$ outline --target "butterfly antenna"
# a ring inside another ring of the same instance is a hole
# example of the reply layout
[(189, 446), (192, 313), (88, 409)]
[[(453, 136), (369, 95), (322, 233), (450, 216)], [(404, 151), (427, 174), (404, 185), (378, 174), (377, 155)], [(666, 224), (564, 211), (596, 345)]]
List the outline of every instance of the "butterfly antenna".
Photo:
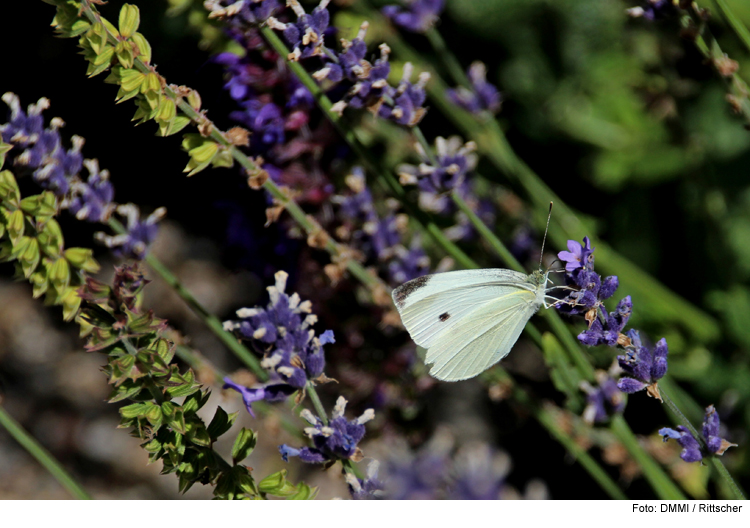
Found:
[(553, 202), (550, 202), (548, 217), (547, 221), (541, 249), (539, 269), (541, 270), (542, 269), (543, 257), (544, 248), (548, 231), (551, 215), (553, 204)]

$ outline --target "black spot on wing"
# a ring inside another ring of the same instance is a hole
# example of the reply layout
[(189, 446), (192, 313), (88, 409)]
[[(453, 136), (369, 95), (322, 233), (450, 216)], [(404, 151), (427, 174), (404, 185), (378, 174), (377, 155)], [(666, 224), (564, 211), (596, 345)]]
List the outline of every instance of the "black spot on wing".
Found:
[(404, 305), (406, 300), (411, 294), (425, 286), (432, 276), (426, 275), (412, 280), (405, 283), (394, 290), (392, 296), (398, 308), (402, 308)]
[(443, 322), (447, 321), (450, 317), (450, 315), (447, 311), (439, 316), (439, 320), (442, 322)]

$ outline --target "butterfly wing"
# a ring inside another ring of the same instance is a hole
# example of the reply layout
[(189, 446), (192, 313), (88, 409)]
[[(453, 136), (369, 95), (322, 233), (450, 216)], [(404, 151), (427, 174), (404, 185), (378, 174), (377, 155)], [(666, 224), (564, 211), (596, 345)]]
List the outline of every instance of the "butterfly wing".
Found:
[(529, 319), (538, 309), (533, 292), (526, 290), (517, 290), (478, 307), (465, 316), (463, 323), (445, 335), (429, 348), (425, 359), (426, 363), (431, 364), (430, 375), (444, 381), (456, 381), (471, 378), (489, 368), (507, 355), (515, 344)]
[(393, 291), (393, 297), (404, 325), (415, 342), (428, 350), (426, 361), (434, 364), (430, 373), (437, 378), (452, 381), (472, 377), (498, 361), (508, 353), (528, 320), (537, 309), (535, 287), (528, 279), (527, 275), (510, 270), (485, 269), (481, 270), (464, 270), (424, 276), (408, 282)]

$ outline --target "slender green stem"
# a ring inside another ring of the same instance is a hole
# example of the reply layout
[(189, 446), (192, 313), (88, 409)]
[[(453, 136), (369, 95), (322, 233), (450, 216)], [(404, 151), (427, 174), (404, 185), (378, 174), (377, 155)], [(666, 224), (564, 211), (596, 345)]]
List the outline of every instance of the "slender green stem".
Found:
[(11, 436), (33, 457), (75, 498), (88, 500), (93, 499), (85, 490), (42, 445), (37, 442), (5, 409), (1, 404), (0, 406), (0, 423)]
[(448, 47), (442, 37), (439, 31), (433, 27), (426, 31), (425, 35), (433, 48), (434, 52), (434, 56), (440, 58), (456, 84), (460, 85), (468, 89), (472, 89), (472, 85), (466, 73), (454, 54), (450, 52)]
[(664, 387), (660, 387), (659, 391), (663, 401), (667, 407), (674, 415), (677, 423), (681, 424), (687, 427), (695, 439), (703, 446), (705, 446), (702, 435), (700, 435), (691, 422), (674, 403), (667, 392)]
[(714, 468), (720, 477), (727, 485), (730, 491), (734, 495), (734, 499), (741, 500), (745, 500), (746, 498), (739, 486), (734, 480), (726, 468), (716, 455), (709, 457), (709, 462)]
[(683, 500), (686, 498), (679, 488), (664, 471), (648, 454), (641, 446), (637, 438), (633, 433), (621, 415), (615, 415), (612, 419), (611, 428), (628, 451), (639, 464), (641, 466), (644, 476), (651, 485), (661, 500)]
[(714, 1), (722, 15), (746, 48), (750, 53), (750, 32), (740, 19), (734, 14), (725, 0), (714, 0)]
[(328, 425), (328, 417), (325, 409), (318, 395), (314, 385), (312, 381), (308, 381), (305, 388), (308, 394), (319, 417), (324, 424), (324, 425)]
[(460, 195), (457, 191), (451, 192), (451, 198), (456, 205), (467, 217), (472, 225), (483, 239), (488, 243), (493, 250), (505, 265), (514, 270), (522, 273), (526, 271), (521, 264), (502, 242), (482, 220)]

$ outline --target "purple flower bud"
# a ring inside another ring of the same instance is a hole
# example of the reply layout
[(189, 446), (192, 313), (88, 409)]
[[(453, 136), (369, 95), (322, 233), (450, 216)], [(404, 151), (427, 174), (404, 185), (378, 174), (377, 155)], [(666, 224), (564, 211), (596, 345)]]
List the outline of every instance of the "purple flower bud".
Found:
[(617, 276), (608, 276), (602, 281), (601, 286), (599, 292), (599, 297), (601, 300), (605, 300), (609, 298), (614, 294), (617, 289), (619, 285), (619, 281)]
[(676, 430), (669, 428), (663, 428), (659, 430), (659, 434), (663, 437), (664, 442), (671, 438), (676, 440), (683, 448), (680, 457), (687, 462), (695, 462), (700, 461), (703, 457), (700, 449), (700, 445), (690, 432), (685, 426), (679, 425)]
[(444, 0), (407, 0), (407, 4), (403, 7), (391, 5), (385, 6), (382, 10), (383, 15), (390, 19), (392, 22), (402, 28), (415, 33), (424, 33), (434, 25), (443, 9), (444, 4)]
[(486, 77), (486, 66), (482, 63), (476, 60), (470, 67), (468, 71), (468, 76), (471, 83), (471, 89), (461, 87), (454, 89), (448, 89), (446, 92), (447, 97), (456, 105), (474, 114), (478, 114), (485, 111), (495, 113), (500, 109), (501, 99), (500, 94), (495, 86), (487, 82)]
[(644, 389), (647, 385), (644, 383), (632, 378), (625, 377), (618, 380), (617, 385), (618, 389), (625, 393), (632, 394)]

